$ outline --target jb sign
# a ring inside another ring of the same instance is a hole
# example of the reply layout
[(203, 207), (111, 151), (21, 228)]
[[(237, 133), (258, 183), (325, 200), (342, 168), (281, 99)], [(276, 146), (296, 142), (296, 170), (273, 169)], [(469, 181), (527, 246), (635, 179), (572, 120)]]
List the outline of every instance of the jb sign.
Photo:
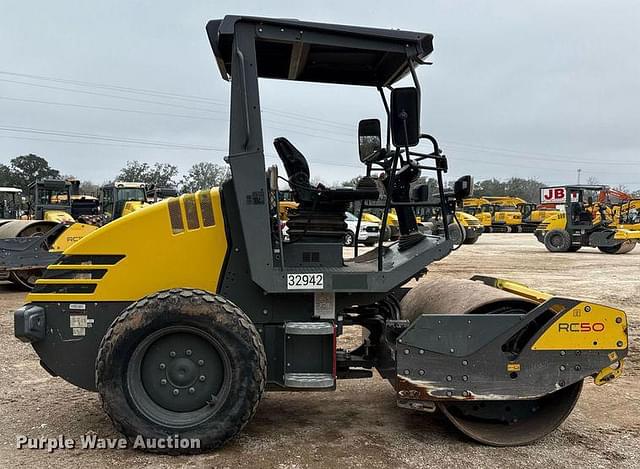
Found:
[[(542, 188), (540, 197), (541, 203), (565, 203), (566, 199), (566, 188), (562, 187), (549, 187), (545, 188)], [(571, 198), (572, 203), (578, 201), (578, 194), (575, 192), (573, 192)]]

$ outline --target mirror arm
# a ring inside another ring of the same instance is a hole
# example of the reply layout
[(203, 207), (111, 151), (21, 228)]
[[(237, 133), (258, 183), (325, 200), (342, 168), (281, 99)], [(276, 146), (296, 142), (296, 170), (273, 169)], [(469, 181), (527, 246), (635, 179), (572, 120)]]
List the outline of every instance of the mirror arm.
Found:
[[(391, 194), (400, 152), (397, 147), (393, 157), (392, 164), (387, 181), (387, 185), (385, 205), (382, 220), (381, 233), (385, 233), (386, 229), (388, 216), (391, 206)], [(378, 271), (383, 271), (383, 236), (379, 236), (378, 251)]]
[(391, 131), (390, 114), (390, 108), (382, 87), (377, 87), (379, 93), (381, 97), (385, 110), (387, 119), (386, 134), (386, 148), (388, 152), (390, 148)]
[(418, 94), (418, 101), (420, 104), (421, 100), (421, 89), (420, 85), (415, 68), (415, 67), (411, 58), (408, 58), (408, 64), (409, 68), (414, 84)]

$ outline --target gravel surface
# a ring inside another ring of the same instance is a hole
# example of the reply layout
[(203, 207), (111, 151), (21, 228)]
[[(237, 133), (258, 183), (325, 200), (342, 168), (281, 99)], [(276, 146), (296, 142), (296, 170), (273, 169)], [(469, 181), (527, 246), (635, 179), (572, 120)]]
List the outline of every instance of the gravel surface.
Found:
[[(81, 435), (94, 433), (101, 437), (119, 437), (98, 405), (97, 395), (76, 388), (60, 379), (51, 377), (40, 367), (32, 347), (13, 338), (12, 310), (23, 304), (24, 295), (12, 289), (11, 284), (0, 284), (0, 457), (1, 467), (282, 467), (488, 467), (637, 467), (640, 460), (640, 382), (637, 361), (640, 308), (640, 249), (621, 256), (604, 255), (593, 249), (584, 249), (577, 253), (551, 254), (529, 234), (484, 234), (476, 245), (466, 246), (430, 267), (431, 274), (467, 278), (476, 273), (509, 278), (555, 294), (592, 300), (624, 309), (630, 319), (631, 358), (627, 360), (624, 377), (598, 388), (588, 379), (581, 398), (571, 416), (556, 432), (531, 446), (515, 448), (490, 448), (473, 443), (460, 435), (438, 414), (421, 414), (396, 408), (392, 388), (380, 378), (340, 382), (335, 393), (271, 393), (263, 400), (254, 419), (239, 437), (220, 451), (203, 455), (175, 457), (152, 455), (132, 450), (62, 450), (51, 453), (41, 450), (16, 450), (16, 435), (53, 438), (61, 435), (78, 440)], [(349, 330), (342, 341), (354, 342), (359, 331)]]

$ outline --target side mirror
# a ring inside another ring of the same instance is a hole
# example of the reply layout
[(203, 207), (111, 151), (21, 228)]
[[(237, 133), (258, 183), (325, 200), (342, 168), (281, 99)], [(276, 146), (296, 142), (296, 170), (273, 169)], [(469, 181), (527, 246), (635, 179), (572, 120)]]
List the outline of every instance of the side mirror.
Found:
[(419, 141), (420, 131), (420, 99), (418, 90), (414, 87), (392, 89), (390, 101), (390, 124), (393, 144), (397, 147), (413, 147), (417, 145)]
[(473, 188), (474, 184), (473, 177), (469, 175), (465, 175), (467, 176), (463, 176), (456, 181), (454, 185), (454, 193), (456, 200), (460, 201), (465, 198), (469, 197), (473, 195)]
[(358, 130), (359, 156), (362, 163), (366, 163), (372, 160), (375, 155), (381, 148), (381, 130), (380, 121), (377, 119), (367, 119), (359, 121)]
[(427, 184), (418, 184), (413, 188), (411, 196), (411, 200), (415, 202), (424, 202), (428, 201), (429, 197), (429, 188)]

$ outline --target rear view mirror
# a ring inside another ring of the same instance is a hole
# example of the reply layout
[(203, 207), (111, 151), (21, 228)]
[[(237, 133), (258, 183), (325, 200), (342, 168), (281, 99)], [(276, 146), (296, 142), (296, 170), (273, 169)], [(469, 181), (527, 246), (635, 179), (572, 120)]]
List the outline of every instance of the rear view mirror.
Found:
[(390, 101), (390, 119), (392, 139), (394, 146), (399, 147), (412, 147), (418, 144), (420, 133), (420, 99), (418, 90), (412, 87), (392, 89)]
[(456, 200), (460, 201), (465, 198), (470, 197), (473, 193), (473, 185), (474, 187), (473, 176), (467, 175), (463, 176), (456, 181), (454, 185), (454, 193)]
[(361, 161), (365, 163), (370, 161), (381, 148), (381, 132), (380, 121), (377, 119), (368, 119), (359, 121), (358, 130), (359, 156)]

